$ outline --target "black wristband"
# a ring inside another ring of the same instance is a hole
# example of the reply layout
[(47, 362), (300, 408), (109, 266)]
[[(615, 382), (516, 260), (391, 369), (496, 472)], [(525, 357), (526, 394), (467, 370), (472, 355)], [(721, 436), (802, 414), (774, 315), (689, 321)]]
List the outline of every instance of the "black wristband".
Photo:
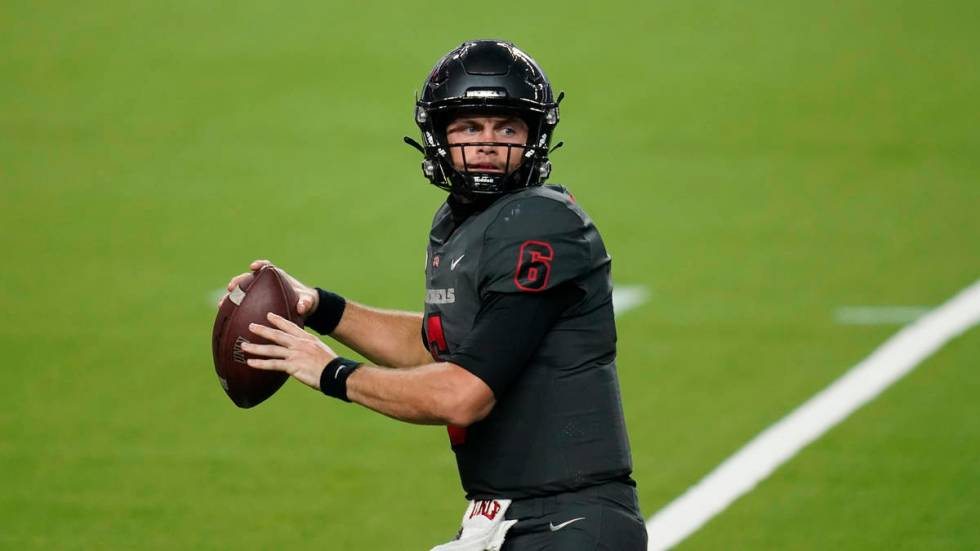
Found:
[(316, 290), (318, 294), (318, 305), (316, 309), (305, 321), (305, 325), (313, 329), (322, 335), (329, 335), (335, 330), (341, 319), (345, 310), (346, 304), (346, 300), (341, 296), (317, 287)]
[(362, 364), (356, 361), (338, 356), (328, 363), (321, 374), (320, 381), (320, 389), (325, 395), (335, 397), (350, 403), (350, 401), (347, 395), (347, 379), (353, 372), (360, 368)]

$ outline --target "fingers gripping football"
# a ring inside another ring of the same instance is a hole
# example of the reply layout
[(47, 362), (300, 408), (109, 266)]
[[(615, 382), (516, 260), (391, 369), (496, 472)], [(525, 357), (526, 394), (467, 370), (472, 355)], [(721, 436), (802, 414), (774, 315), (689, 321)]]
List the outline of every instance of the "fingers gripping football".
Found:
[(308, 318), (315, 310), (318, 305), (319, 296), (316, 290), (304, 284), (283, 270), (282, 273), (295, 292), (298, 298), (297, 307), (297, 312), (302, 315), (304, 320)]
[(220, 309), (226, 300), (228, 300), (229, 294), (237, 287), (246, 288), (253, 278), (254, 280), (254, 274), (251, 272), (246, 272), (233, 277), (226, 286), (226, 293), (222, 295), (218, 301), (217, 306)]
[(249, 325), (249, 330), (275, 344), (258, 345), (250, 343), (242, 343), (242, 349), (252, 355), (264, 357), (248, 359), (247, 364), (254, 368), (284, 372), (315, 389), (319, 389), (320, 376), (325, 366), (337, 356), (326, 344), (288, 320), (270, 312), (267, 317), (273, 327), (253, 323)]
[[(307, 286), (280, 268), (280, 272), (297, 295), (296, 311), (305, 319), (315, 310), (318, 305), (319, 296), (315, 289)], [(233, 277), (228, 283), (226, 287), (227, 292), (231, 293), (236, 287), (245, 287), (254, 277), (255, 273), (264, 267), (274, 265), (271, 261), (264, 259), (252, 261), (249, 266), (250, 272), (246, 272)], [(219, 309), (228, 296), (226, 292), (218, 302)]]

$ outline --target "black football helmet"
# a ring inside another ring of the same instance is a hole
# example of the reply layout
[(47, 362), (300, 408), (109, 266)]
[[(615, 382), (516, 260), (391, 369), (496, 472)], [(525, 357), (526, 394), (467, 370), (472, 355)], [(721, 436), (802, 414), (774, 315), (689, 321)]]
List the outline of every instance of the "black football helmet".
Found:
[[(439, 60), (424, 83), (422, 91), (416, 102), (415, 119), (421, 131), (423, 145), (406, 136), (405, 141), (422, 151), (425, 157), (422, 163), (423, 174), (437, 187), (465, 196), (495, 195), (540, 184), (550, 175), (551, 165), (548, 156), (551, 139), (559, 118), (558, 104), (562, 97), (555, 99), (548, 79), (534, 59), (511, 43), (493, 40), (467, 41)], [(518, 167), (503, 173), (460, 170), (453, 165), (450, 149), (464, 144), (448, 145), (445, 129), (453, 114), (463, 112), (507, 113), (519, 116), (528, 124), (528, 140), (526, 144), (512, 144), (493, 142), (477, 144), (467, 143), (467, 147), (475, 145), (507, 147), (508, 157), (506, 166), (510, 166), (510, 155), (520, 155), (524, 158)]]

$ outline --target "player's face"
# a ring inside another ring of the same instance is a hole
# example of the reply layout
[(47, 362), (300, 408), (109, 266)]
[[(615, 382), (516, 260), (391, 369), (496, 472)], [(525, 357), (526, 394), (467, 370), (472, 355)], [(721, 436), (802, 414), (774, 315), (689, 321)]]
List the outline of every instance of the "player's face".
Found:
[(518, 117), (509, 115), (491, 116), (470, 115), (464, 114), (451, 120), (447, 127), (447, 140), (449, 145), (489, 142), (518, 145), (510, 147), (503, 145), (465, 145), (461, 147), (449, 147), (455, 169), (466, 172), (480, 172), (503, 173), (513, 171), (521, 164), (528, 136), (528, 125)]

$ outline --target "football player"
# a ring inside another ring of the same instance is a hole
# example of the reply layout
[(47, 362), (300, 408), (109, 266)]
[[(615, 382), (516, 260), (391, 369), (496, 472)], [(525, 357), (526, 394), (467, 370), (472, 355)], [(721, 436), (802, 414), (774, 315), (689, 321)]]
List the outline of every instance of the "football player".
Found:
[[(310, 288), (290, 276), (306, 325), (358, 351), (374, 365), (337, 356), (326, 344), (285, 319), (270, 314), (270, 326), (253, 325), (251, 330), (275, 343), (267, 345), (244, 344), (252, 368), (281, 370), (323, 393), (407, 422), (445, 425), (469, 504), (458, 539), (435, 549), (577, 550), (584, 549), (646, 550), (645, 524), (639, 510), (616, 370), (616, 340), (609, 257), (594, 223), (565, 188), (543, 184), (551, 170), (549, 155), (562, 97), (555, 98), (545, 73), (529, 55), (506, 41), (470, 41), (446, 54), (428, 75), (414, 112), (423, 143), (405, 139), (423, 153), (422, 170), (427, 180), (450, 193), (434, 216), (427, 251), (424, 313), (389, 311), (362, 305), (320, 288)], [(229, 291), (250, 275), (246, 272), (229, 282)], [(255, 261), (249, 268), (256, 271), (269, 261)]]

